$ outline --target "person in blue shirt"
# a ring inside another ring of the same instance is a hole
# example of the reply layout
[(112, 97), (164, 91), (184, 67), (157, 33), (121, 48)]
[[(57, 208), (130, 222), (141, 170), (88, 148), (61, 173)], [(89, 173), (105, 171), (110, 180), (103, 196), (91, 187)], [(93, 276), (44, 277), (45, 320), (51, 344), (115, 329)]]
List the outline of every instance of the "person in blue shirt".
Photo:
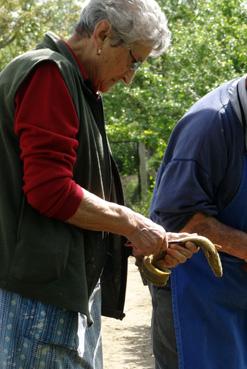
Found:
[(247, 81), (245, 76), (225, 83), (209, 93), (193, 105), (178, 123), (172, 133), (161, 165), (158, 172), (151, 207), (151, 219), (164, 227), (167, 231), (197, 233), (207, 237), (213, 242), (221, 246), (220, 253), (223, 269), (223, 277), (218, 279), (212, 274), (202, 253), (197, 253), (187, 262), (173, 269), (169, 285), (163, 288), (150, 286), (153, 306), (152, 327), (153, 346), (156, 369), (247, 369), (247, 363), (247, 232), (247, 135), (246, 131), (247, 117)]

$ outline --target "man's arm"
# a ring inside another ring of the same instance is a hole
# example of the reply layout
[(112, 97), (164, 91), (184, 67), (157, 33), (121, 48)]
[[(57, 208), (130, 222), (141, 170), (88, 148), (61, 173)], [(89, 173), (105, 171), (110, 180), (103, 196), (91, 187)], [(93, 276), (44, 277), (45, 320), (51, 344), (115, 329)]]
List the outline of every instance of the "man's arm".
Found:
[(181, 232), (188, 232), (197, 233), (210, 239), (214, 243), (220, 245), (222, 248), (218, 251), (221, 251), (233, 256), (237, 257), (241, 259), (247, 260), (247, 233), (233, 228), (224, 224), (220, 222), (215, 218), (201, 213), (196, 213), (187, 223), (181, 230)]

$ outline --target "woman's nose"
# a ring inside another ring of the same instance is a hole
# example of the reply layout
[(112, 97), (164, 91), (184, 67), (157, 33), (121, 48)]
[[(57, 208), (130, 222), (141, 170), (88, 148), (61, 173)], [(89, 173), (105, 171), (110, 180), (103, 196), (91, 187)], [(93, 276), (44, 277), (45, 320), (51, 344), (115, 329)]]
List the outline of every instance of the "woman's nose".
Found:
[(129, 70), (123, 75), (122, 79), (123, 81), (126, 85), (130, 85), (131, 84), (133, 80), (135, 75), (135, 71), (131, 70)]

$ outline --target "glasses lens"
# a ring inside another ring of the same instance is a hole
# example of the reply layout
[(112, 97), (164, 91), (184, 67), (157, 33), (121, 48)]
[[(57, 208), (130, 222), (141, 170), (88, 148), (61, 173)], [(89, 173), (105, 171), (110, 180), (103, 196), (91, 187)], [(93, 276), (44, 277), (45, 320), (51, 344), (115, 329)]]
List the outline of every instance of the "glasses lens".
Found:
[(142, 62), (137, 60), (134, 56), (131, 50), (132, 49), (129, 49), (129, 53), (132, 60), (132, 62), (130, 68), (131, 70), (135, 71), (141, 66)]

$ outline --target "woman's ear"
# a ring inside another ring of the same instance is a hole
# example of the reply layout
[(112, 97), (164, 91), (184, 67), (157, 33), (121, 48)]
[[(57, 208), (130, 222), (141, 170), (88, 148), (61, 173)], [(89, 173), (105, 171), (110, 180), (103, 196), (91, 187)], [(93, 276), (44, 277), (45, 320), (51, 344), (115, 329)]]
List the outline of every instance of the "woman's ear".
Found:
[(106, 20), (100, 20), (96, 25), (93, 32), (93, 38), (96, 45), (97, 50), (102, 48), (105, 39), (111, 35), (111, 27), (110, 23)]

